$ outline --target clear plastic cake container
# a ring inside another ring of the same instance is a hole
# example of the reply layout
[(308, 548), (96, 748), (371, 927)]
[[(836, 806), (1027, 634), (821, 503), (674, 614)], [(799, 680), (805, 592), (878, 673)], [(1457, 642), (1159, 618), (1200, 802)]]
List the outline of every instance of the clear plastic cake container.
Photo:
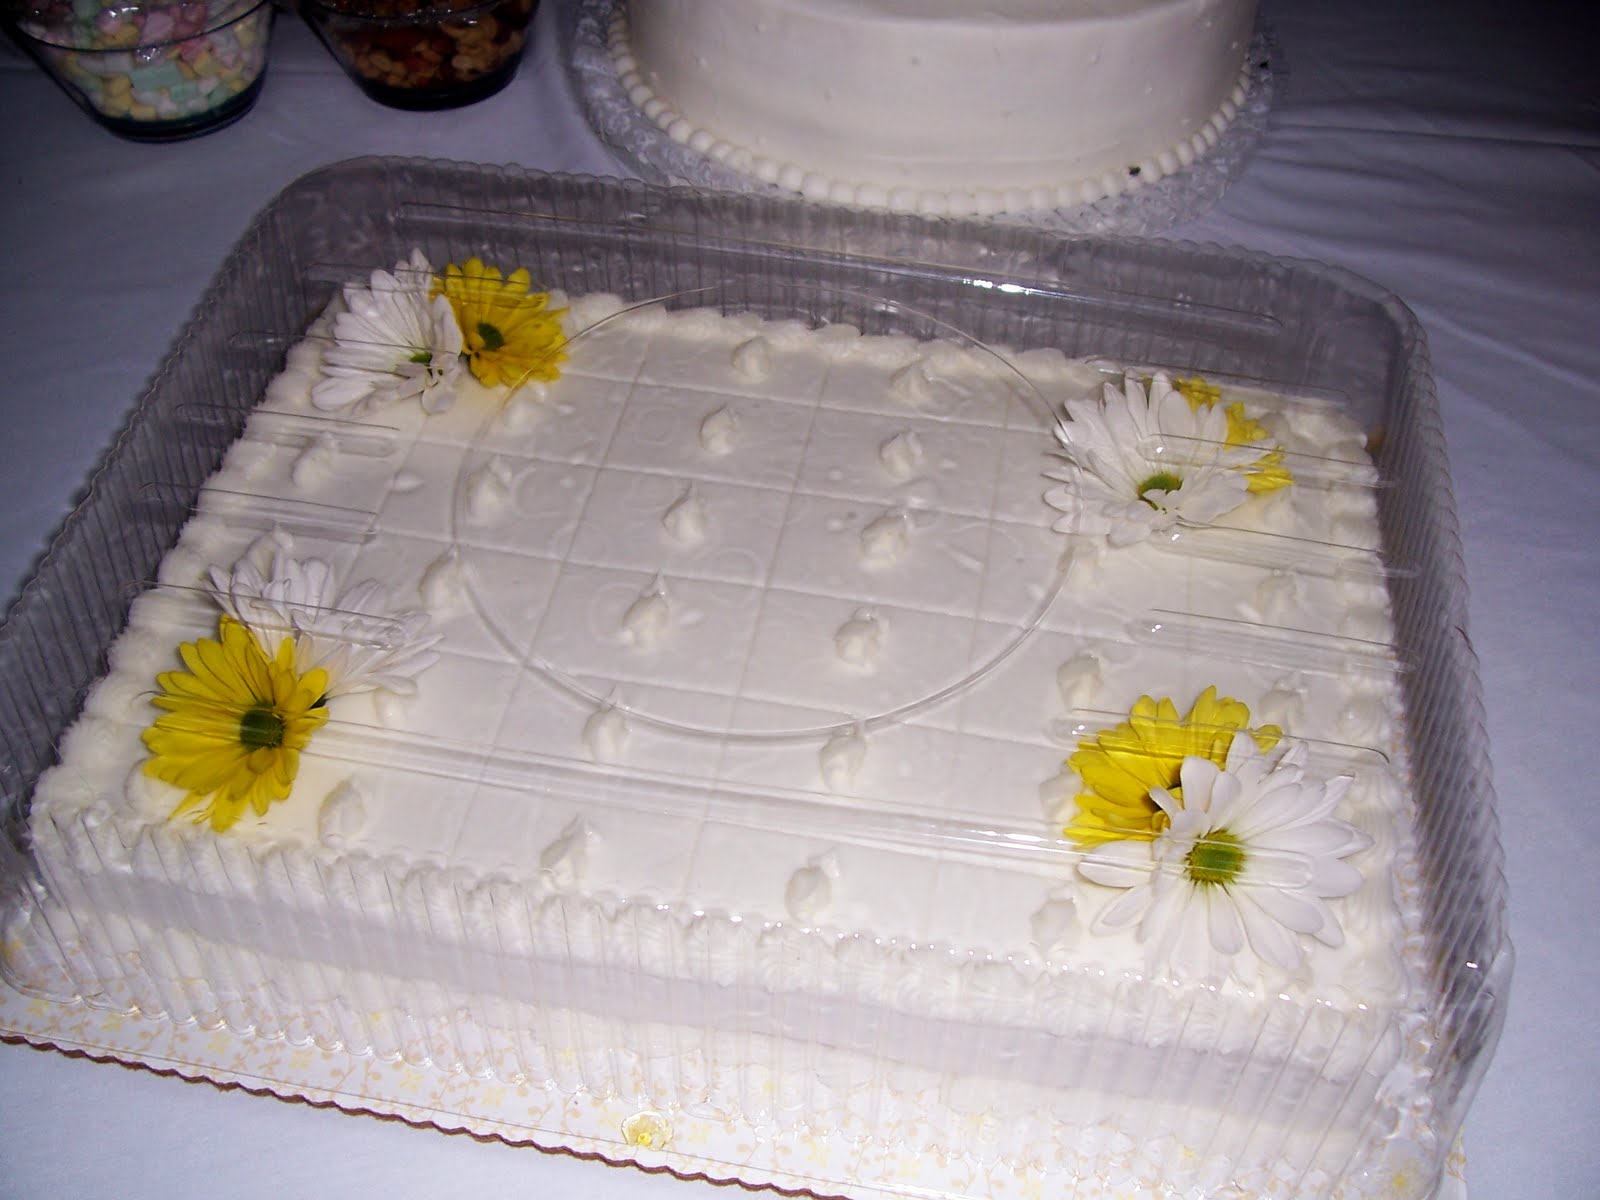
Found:
[[(1415, 800), (1422, 985), (1402, 1011), (1357, 1014), (1333, 1038), (1406, 1039), (1422, 1082), (1408, 1099), (1403, 1167), (1421, 1181), (1436, 1178), (1500, 1031), (1510, 968), (1501, 855), (1444, 445), (1422, 331), (1402, 303), (1363, 280), (1324, 266), (1205, 246), (1076, 238), (1022, 229), (828, 209), (788, 201), (436, 162), (363, 159), (314, 172), (284, 191), (257, 219), (229, 257), (0, 632), (5, 837), (0, 842), (6, 981), (20, 992), (54, 1001), (421, 1064), (457, 1075), (509, 1078), (623, 1107), (630, 1119), (586, 1133), (583, 1148), (640, 1161), (697, 1114), (652, 1090), (650, 1072), (596, 1083), (559, 1054), (561, 1033), (647, 1059), (717, 1006), (650, 986), (649, 972), (600, 955), (600, 968), (576, 949), (514, 965), (562, 991), (620, 996), (610, 1013), (562, 1010), (563, 1025), (535, 1025), (501, 997), (451, 992), (449, 968), (391, 987), (384, 1031), (341, 1021), (315, 983), (295, 973), (252, 1005), (144, 971), (176, 953), (166, 944), (118, 946), (128, 972), (114, 977), (78, 948), (86, 939), (42, 870), (28, 825), (31, 797), (128, 617), (289, 348), (344, 284), (422, 249), (435, 264), (478, 256), (526, 266), (540, 286), (637, 302), (690, 294), (738, 311), (852, 321), (955, 331), (979, 344), (1200, 374), (1338, 405), (1367, 430), (1378, 470), (1378, 518), (1406, 715), (1404, 750)], [(1366, 1194), (1396, 1133), (1344, 1129), (1356, 1083), (1297, 1083), (1329, 1115), (1298, 1127), (1286, 1159), (1223, 1166), (1220, 1177), (1147, 1153), (1143, 1177), (1232, 1196), (1288, 1186), (1309, 1195)], [(1013, 1186), (1050, 1167), (1024, 1147), (1057, 1137), (1048, 1112), (1012, 1137), (972, 1121), (971, 1096), (904, 1146), (984, 1164), (976, 1184), (936, 1175), (920, 1194), (1005, 1194), (993, 1171), (1014, 1168)], [(808, 1187), (825, 1194), (894, 1194), (891, 1152), (799, 1173), (757, 1169), (718, 1146), (684, 1147), (684, 1172)], [(915, 849), (1000, 835), (916, 818), (881, 825), (834, 811), (828, 818)], [(845, 1009), (835, 1017), (869, 1031), (861, 1070), (894, 1074), (897, 1039), (883, 1012)], [(310, 926), (286, 931), (311, 964), (371, 963), (367, 948)], [(746, 1112), (718, 1113), (773, 1144), (795, 1135), (782, 1110), (745, 1085)], [(788, 995), (777, 983), (732, 997), (758, 1034), (782, 1027)], [(1245, 1156), (1273, 1136), (1237, 1111), (1225, 1136)], [(470, 945), (473, 920), (460, 893), (418, 901), (435, 918), (442, 902)], [(541, 1125), (494, 1122), (491, 1131), (513, 1140), (572, 1145)], [(806, 1136), (870, 1142), (872, 1130), (828, 1126), (809, 1115), (795, 1125)], [(671, 800), (675, 782), (644, 780), (640, 812)], [(1227, 1010), (1189, 999), (1179, 1021), (1228, 1020)], [(1291, 1008), (1261, 1019), (1258, 1041), (1287, 1015), (1309, 1029), (1316, 1015)], [(1073, 1179), (1095, 1175), (1104, 1154), (1079, 1147)], [(497, 972), (518, 952), (502, 941), (486, 948)], [(442, 748), (423, 748), (433, 771), (455, 770)], [(991, 1092), (1007, 1079), (980, 1066), (970, 1071)], [(1279, 1083), (1238, 1077), (1241, 1098)], [(735, 918), (727, 932), (735, 956), (748, 949)], [(648, 913), (623, 905), (642, 940)], [(807, 1062), (819, 1046), (783, 1043)], [(780, 813), (783, 800), (753, 798)]]

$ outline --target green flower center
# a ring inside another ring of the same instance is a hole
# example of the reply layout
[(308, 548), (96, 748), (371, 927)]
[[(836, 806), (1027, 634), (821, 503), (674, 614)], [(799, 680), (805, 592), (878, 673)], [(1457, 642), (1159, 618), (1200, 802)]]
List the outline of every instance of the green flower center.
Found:
[(1186, 857), (1185, 864), (1189, 876), (1195, 883), (1208, 885), (1226, 885), (1237, 879), (1246, 862), (1247, 854), (1240, 840), (1226, 830), (1218, 830), (1197, 841)]
[(1182, 479), (1167, 471), (1157, 471), (1140, 484), (1138, 488), (1138, 497), (1155, 508), (1155, 504), (1147, 498), (1147, 493), (1153, 491), (1159, 491), (1167, 493), (1178, 491), (1182, 486)]
[(275, 749), (281, 746), (286, 732), (286, 723), (282, 715), (274, 708), (268, 705), (258, 705), (246, 711), (241, 717), (238, 736), (242, 745), (251, 750), (262, 749)]
[(482, 350), (489, 352), (495, 352), (504, 347), (506, 341), (503, 333), (494, 325), (485, 321), (479, 321), (477, 325), (477, 332), (482, 342)]
[(433, 355), (431, 351), (426, 349), (420, 349), (413, 352), (408, 361), (412, 363), (425, 365), (431, 363)]

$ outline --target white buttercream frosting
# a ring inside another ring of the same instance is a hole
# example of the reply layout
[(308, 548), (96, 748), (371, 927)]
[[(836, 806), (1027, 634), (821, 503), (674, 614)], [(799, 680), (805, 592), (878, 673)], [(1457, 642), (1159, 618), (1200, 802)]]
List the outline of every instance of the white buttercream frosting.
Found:
[(862, 529), (860, 535), (860, 550), (863, 561), (874, 566), (889, 566), (900, 560), (907, 552), (911, 543), (912, 524), (908, 514), (899, 510), (889, 510), (872, 519)]
[(1293, 615), (1300, 605), (1300, 584), (1292, 572), (1277, 571), (1269, 575), (1257, 586), (1255, 594), (1256, 608), (1262, 618), (1277, 624), (1291, 624)]
[(785, 889), (784, 898), (786, 911), (795, 920), (803, 924), (812, 924), (827, 911), (833, 900), (834, 883), (839, 873), (836, 856), (832, 852), (814, 857), (791, 875)]
[(921, 441), (915, 431), (908, 430), (897, 433), (883, 442), (879, 449), (879, 460), (886, 474), (897, 482), (912, 479), (921, 469), (924, 458), (924, 452)]
[(1101, 661), (1093, 652), (1085, 650), (1077, 653), (1061, 664), (1056, 673), (1057, 689), (1066, 708), (1071, 710), (1089, 707), (1102, 683)]
[(623, 616), (622, 629), (625, 636), (634, 646), (644, 650), (654, 649), (668, 633), (674, 618), (673, 607), (667, 596), (665, 585), (659, 579), (636, 598)]
[(539, 853), (539, 866), (545, 876), (558, 888), (570, 888), (582, 885), (592, 844), (598, 840), (598, 836), (583, 818), (576, 818)]
[(615, 762), (621, 758), (629, 738), (630, 730), (625, 714), (613, 703), (608, 702), (591, 715), (584, 724), (582, 740), (590, 758), (599, 763)]
[(868, 746), (864, 731), (858, 726), (831, 735), (819, 752), (819, 766), (823, 781), (830, 790), (840, 792), (848, 790), (855, 782), (866, 760)]
[(297, 487), (306, 490), (315, 490), (333, 476), (340, 456), (337, 441), (329, 434), (322, 434), (310, 440), (295, 458), (290, 476)]
[(470, 604), (463, 568), (458, 551), (453, 547), (432, 560), (423, 572), (418, 589), (423, 603), (429, 612), (440, 615), (463, 611)]
[(418, 491), (426, 486), (426, 479), (416, 472), (402, 468), (395, 473), (391, 486), (391, 493), (398, 496), (408, 495)]
[(522, 432), (534, 427), (539, 421), (541, 410), (549, 395), (548, 385), (544, 381), (530, 380), (520, 385), (516, 391), (505, 399), (496, 422), (504, 432), (513, 434)]
[[(415, 413), (367, 459), (352, 456), (318, 486), (315, 514), (354, 514), (336, 527), (296, 525), (294, 554), (323, 564), (332, 594), (375, 577), (426, 608), (445, 637), (410, 697), (383, 688), (331, 699), (289, 798), (222, 835), (169, 816), (183, 794), (140, 770), (153, 680), (177, 665), (177, 643), (215, 634), (208, 568), (239, 562), (262, 532), (222, 503), (243, 491), (301, 517), (282, 426), (262, 454), (232, 456), (130, 621), (34, 804), (30, 830), (65, 903), (142, 953), (137, 970), (110, 947), (83, 946), (114, 1002), (312, 1037), (321, 1044), (409, 1054), (402, 1014), (429, 1028), (438, 1062), (607, 1093), (645, 1082), (664, 1103), (745, 1118), (751, 1071), (793, 1106), (770, 1119), (849, 1127), (874, 1145), (970, 1144), (1023, 1156), (1095, 1136), (1125, 1138), (1137, 1122), (1116, 1089), (1154, 1063), (1171, 1064), (1199, 1100), (1219, 1055), (1261, 1067), (1260, 1107), (1318, 1140), (1315, 1113), (1369, 1113), (1405, 1047), (1378, 1029), (1411, 1002), (1416, 946), (1402, 719), (1379, 561), (1363, 553), (1327, 587), (1331, 552), (1254, 547), (1265, 503), (1245, 500), (1219, 537), (1088, 545), (1050, 529), (1039, 442), (1015, 424), (1014, 379), (991, 355), (831, 327), (651, 311), (596, 325), (526, 423), (486, 419), (497, 399), (466, 378), (449, 412)], [(1299, 969), (1232, 979), (1202, 994), (1148, 982), (1145, 946), (1086, 926), (1112, 890), (1073, 876), (1077, 849), (1063, 839), (1084, 783), (1065, 760), (1149, 693), (1186, 705), (1209, 682), (1312, 744), (1317, 769), (1353, 776), (1347, 817), (1374, 845), (1349, 857), (1364, 879), (1352, 896), (1329, 898), (1344, 944), (1313, 944)], [(275, 974), (212, 981), (234, 1007), (205, 1009), (183, 944), (240, 938)], [(1333, 523), (1372, 509), (1278, 503), (1272, 532), (1305, 547), (1340, 545)], [(1091, 395), (1095, 370), (1037, 351), (1024, 364), (1052, 405)], [(1324, 460), (1325, 420), (1287, 406), (1272, 435), (1301, 458)], [(1004, 1043), (1016, 1074), (1001, 1087), (945, 1055)], [(505, 986), (531, 972), (570, 981), (556, 1042), (548, 998)], [(516, 519), (474, 520), (474, 491), (505, 483), (511, 466)], [(305, 410), (308, 375), (271, 391), (279, 420)], [(382, 945), (403, 954), (408, 983), (350, 949)], [(1220, 1117), (1213, 1149), (1223, 1159), (1250, 1144)], [(736, 352), (758, 340), (765, 380), (755, 388)], [(623, 307), (592, 296), (572, 303), (591, 324)], [(436, 989), (443, 1008), (411, 1012), (402, 998)], [(1064, 554), (1072, 555), (1060, 598), (1040, 615)], [(481, 1026), (503, 1011), (515, 1030)], [(197, 893), (240, 903), (195, 906)]]
[(873, 670), (878, 664), (886, 631), (884, 622), (869, 609), (859, 609), (835, 631), (834, 640), (835, 651), (840, 660), (853, 667), (863, 670)]
[(466, 510), (470, 519), (478, 524), (494, 520), (503, 513), (510, 501), (515, 480), (512, 468), (504, 459), (495, 456), (471, 471), (466, 480)]
[(1038, 795), (1040, 806), (1049, 825), (1057, 829), (1063, 828), (1071, 819), (1075, 810), (1075, 798), (1082, 789), (1082, 782), (1075, 772), (1063, 769), (1041, 782), (1038, 787)]
[(1305, 709), (1302, 697), (1305, 682), (1296, 676), (1287, 676), (1273, 683), (1270, 689), (1263, 694), (1255, 710), (1263, 721), (1283, 727), (1294, 728), (1301, 724)]
[(1340, 711), (1338, 721), (1340, 733), (1352, 742), (1367, 744), (1383, 740), (1391, 715), (1387, 705), (1377, 696), (1358, 696), (1352, 698)]
[(1083, 931), (1076, 904), (1070, 896), (1058, 895), (1048, 899), (1031, 915), (1030, 927), (1034, 944), (1047, 956), (1074, 950), (1079, 944)]
[(911, 407), (921, 407), (932, 399), (933, 385), (927, 361), (919, 358), (896, 370), (890, 378), (890, 392)]
[(765, 337), (757, 336), (739, 344), (733, 352), (731, 359), (735, 372), (742, 378), (752, 382), (760, 382), (770, 375), (772, 368), (772, 354), (770, 342)]
[(685, 545), (693, 546), (705, 542), (709, 532), (709, 522), (706, 507), (695, 487), (690, 483), (662, 515), (662, 526), (674, 540)]
[(727, 405), (714, 410), (703, 419), (699, 428), (699, 441), (704, 450), (713, 455), (725, 455), (733, 451), (738, 435), (739, 419), (735, 410)]
[(381, 688), (373, 697), (374, 714), (379, 724), (390, 729), (404, 728), (409, 707), (407, 698)]
[(331, 790), (323, 801), (318, 814), (318, 833), (323, 844), (336, 848), (346, 845), (361, 832), (366, 822), (366, 802), (361, 790), (354, 780), (346, 780)]

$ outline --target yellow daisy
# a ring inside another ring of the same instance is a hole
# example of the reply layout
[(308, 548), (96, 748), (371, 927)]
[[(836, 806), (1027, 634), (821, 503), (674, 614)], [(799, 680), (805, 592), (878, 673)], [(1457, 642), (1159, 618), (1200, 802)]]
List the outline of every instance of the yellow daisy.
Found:
[[(1260, 456), (1254, 463), (1245, 468), (1248, 490), (1253, 493), (1269, 492), (1287, 486), (1293, 482), (1293, 475), (1282, 465), (1283, 453), (1281, 449), (1273, 448)], [(1234, 401), (1224, 408), (1227, 419), (1227, 444), (1237, 446), (1248, 446), (1268, 438), (1268, 429), (1247, 415), (1242, 401)], [(1172, 386), (1189, 401), (1191, 408), (1213, 407), (1221, 402), (1221, 389), (1199, 375), (1187, 377), (1172, 377)]]
[(517, 386), (529, 380), (551, 381), (558, 377), (566, 340), (559, 319), (567, 309), (548, 309), (549, 293), (529, 291), (529, 271), (520, 267), (509, 276), (473, 257), (463, 265), (449, 264), (433, 293), (446, 296), (461, 328), (465, 351), (472, 374), (488, 387), (503, 384)]
[(1198, 375), (1186, 377), (1178, 376), (1171, 376), (1172, 386), (1189, 401), (1192, 408), (1198, 408), (1203, 405), (1212, 407), (1221, 400), (1221, 389)]
[(1283, 734), (1272, 724), (1249, 730), (1249, 706), (1230, 697), (1219, 697), (1213, 685), (1200, 694), (1188, 712), (1180, 717), (1171, 699), (1144, 696), (1133, 706), (1129, 720), (1080, 743), (1067, 762), (1083, 781), (1084, 790), (1075, 797), (1078, 812), (1064, 833), (1082, 847), (1127, 839), (1152, 841), (1170, 823), (1166, 813), (1149, 794), (1157, 786), (1181, 799), (1180, 772), (1184, 758), (1195, 755), (1223, 767), (1236, 732), (1248, 731), (1263, 752), (1273, 749)]
[(182, 644), (178, 650), (187, 670), (162, 672), (157, 681), (162, 692), (152, 701), (165, 712), (144, 731), (143, 740), (151, 756), (144, 764), (144, 773), (188, 791), (172, 815), (193, 811), (196, 822), (208, 821), (216, 832), (226, 831), (249, 809), (263, 816), (271, 803), (287, 797), (297, 773), (300, 753), (326, 720), (327, 672), (319, 668), (303, 674), (296, 672), (293, 639), (284, 639), (270, 660), (245, 626), (224, 615), (219, 621), (220, 640), (202, 639)]

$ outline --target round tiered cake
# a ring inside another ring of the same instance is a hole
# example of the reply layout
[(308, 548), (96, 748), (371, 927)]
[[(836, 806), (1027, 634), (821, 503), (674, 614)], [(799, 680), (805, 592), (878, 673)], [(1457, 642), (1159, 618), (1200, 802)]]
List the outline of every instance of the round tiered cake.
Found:
[(1002, 0), (977, 7), (955, 0), (632, 0), (619, 9), (609, 33), (611, 54), (628, 97), (670, 136), (751, 177), (818, 199), (925, 212), (986, 213), (1070, 207), (1096, 201), (1180, 170), (1213, 147), (1243, 102), (1255, 0)]

